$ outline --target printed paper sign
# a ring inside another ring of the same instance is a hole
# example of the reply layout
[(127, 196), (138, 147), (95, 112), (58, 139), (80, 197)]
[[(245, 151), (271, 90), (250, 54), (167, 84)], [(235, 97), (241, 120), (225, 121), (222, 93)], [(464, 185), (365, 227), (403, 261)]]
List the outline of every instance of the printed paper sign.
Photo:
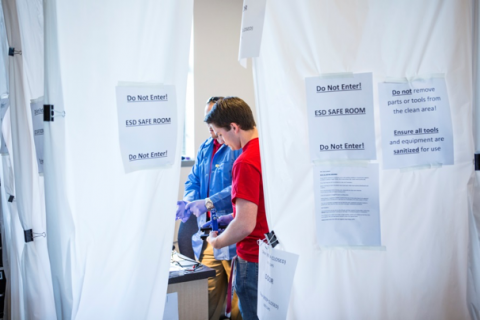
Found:
[(2, 132), (1, 131), (1, 124), (3, 124), (3, 121), (7, 111), (9, 107), (9, 97), (5, 97), (0, 99), (0, 134), (1, 138), (0, 145), (0, 154), (8, 154), (8, 151), (6, 143)]
[(179, 293), (176, 292), (168, 294), (167, 293), (163, 319), (164, 320), (179, 320), (178, 305), (178, 294)]
[(239, 53), (239, 62), (246, 68), (246, 58), (257, 57), (259, 56), (265, 15), (266, 0), (244, 0), (240, 40)]
[(428, 79), (419, 79), (403, 83), (379, 83), (379, 92), (382, 141), (383, 169), (394, 169), (421, 165), (436, 164), (450, 165), (454, 163), (454, 156), (452, 126), (448, 95), (444, 78), (432, 78)]
[(262, 242), (259, 249), (258, 297), (257, 300), (257, 314), (260, 320), (264, 320), (271, 319), (271, 320), (286, 319), (294, 276), (298, 260), (298, 255), (282, 251), (275, 249)]
[(306, 78), (307, 103), (311, 160), (372, 160), (376, 159), (372, 78), (372, 73), (363, 73), (361, 74)]
[(370, 164), (366, 166), (314, 166), (315, 207), (318, 245), (325, 246), (381, 246), (379, 208), (379, 164)]
[(43, 173), (43, 166), (44, 144), (44, 132), (43, 109), (43, 97), (35, 100), (32, 100), (30, 105), (31, 107), (32, 120), (33, 128), (34, 140), (36, 152), (38, 168), (38, 173)]
[(154, 168), (173, 164), (176, 152), (177, 138), (177, 117), (175, 87), (171, 85), (144, 85), (142, 86), (117, 86), (116, 90), (118, 111), (120, 145), (122, 158), (124, 164), (125, 172)]

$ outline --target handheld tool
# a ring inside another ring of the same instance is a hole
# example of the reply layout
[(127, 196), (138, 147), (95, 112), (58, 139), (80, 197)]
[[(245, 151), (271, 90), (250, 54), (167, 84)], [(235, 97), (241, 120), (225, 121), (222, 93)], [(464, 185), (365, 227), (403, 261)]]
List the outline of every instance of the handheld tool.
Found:
[(217, 231), (218, 233), (218, 222), (217, 220), (218, 218), (214, 209), (213, 208), (210, 212), (211, 222), (212, 220), (211, 227), (205, 228), (201, 228), (200, 230), (204, 233), (201, 235), (201, 239), (204, 240), (209, 236), (210, 231)]

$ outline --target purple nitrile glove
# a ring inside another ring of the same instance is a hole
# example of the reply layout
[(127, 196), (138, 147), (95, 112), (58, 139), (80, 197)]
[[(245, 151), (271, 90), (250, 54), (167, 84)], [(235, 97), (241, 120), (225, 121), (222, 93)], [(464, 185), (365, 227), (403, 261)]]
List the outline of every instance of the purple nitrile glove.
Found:
[[(203, 229), (211, 229), (212, 227), (211, 225), (211, 221), (209, 221), (203, 225), (202, 228)], [(226, 227), (224, 227), (218, 226), (217, 235), (218, 235), (222, 234)]]
[(217, 222), (220, 228), (221, 227), (226, 228), (233, 219), (234, 219), (233, 214), (227, 214), (229, 215), (224, 215), (219, 217), (217, 220)]
[(185, 210), (188, 210), (196, 216), (197, 218), (202, 214), (208, 211), (205, 205), (205, 201), (203, 198), (202, 200), (198, 200), (190, 202), (186, 205)]
[[(220, 229), (226, 229), (229, 224), (233, 219), (233, 215), (231, 214), (227, 214), (229, 215), (224, 215), (219, 217), (217, 220), (218, 225), (219, 229), (219, 234), (224, 231)], [(206, 229), (207, 228), (211, 228), (211, 221), (209, 221), (203, 225), (202, 228)]]
[(191, 214), (191, 212), (184, 207), (189, 203), (185, 201), (177, 201), (177, 207), (176, 216), (176, 220), (180, 219), (184, 224), (189, 218)]

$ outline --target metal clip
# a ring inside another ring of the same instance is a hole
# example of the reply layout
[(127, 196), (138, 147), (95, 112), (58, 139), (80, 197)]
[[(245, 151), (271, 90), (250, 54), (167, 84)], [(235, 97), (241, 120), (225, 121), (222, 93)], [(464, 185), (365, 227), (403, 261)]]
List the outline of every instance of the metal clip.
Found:
[(44, 122), (54, 122), (54, 118), (55, 114), (59, 114), (59, 115), (64, 117), (66, 113), (64, 112), (66, 111), (55, 111), (54, 109), (54, 105), (44, 105), (43, 114), (44, 118)]
[(266, 234), (265, 235), (267, 241), (269, 245), (273, 248), (275, 248), (275, 246), (279, 244), (279, 242), (273, 230), (272, 231)]
[(14, 47), (10, 47), (9, 50), (8, 54), (13, 57), (16, 54), (20, 54), (21, 56), (22, 52), (22, 51), (15, 50), (15, 48)]
[(26, 243), (34, 241), (33, 232), (32, 228), (24, 231), (24, 235), (25, 241)]

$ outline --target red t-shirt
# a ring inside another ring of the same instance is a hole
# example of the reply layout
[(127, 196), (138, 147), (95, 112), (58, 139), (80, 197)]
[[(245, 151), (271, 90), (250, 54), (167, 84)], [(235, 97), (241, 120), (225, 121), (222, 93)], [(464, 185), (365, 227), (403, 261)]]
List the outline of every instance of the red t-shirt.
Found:
[(236, 214), (235, 200), (239, 198), (255, 203), (258, 207), (256, 225), (252, 233), (242, 240), (237, 243), (237, 255), (244, 260), (252, 262), (258, 263), (259, 247), (257, 241), (265, 238), (264, 234), (269, 232), (266, 217), (264, 199), (263, 185), (259, 144), (258, 137), (249, 141), (243, 148), (243, 153), (238, 157), (233, 166), (232, 173), (232, 194), (233, 214), (234, 218)]

